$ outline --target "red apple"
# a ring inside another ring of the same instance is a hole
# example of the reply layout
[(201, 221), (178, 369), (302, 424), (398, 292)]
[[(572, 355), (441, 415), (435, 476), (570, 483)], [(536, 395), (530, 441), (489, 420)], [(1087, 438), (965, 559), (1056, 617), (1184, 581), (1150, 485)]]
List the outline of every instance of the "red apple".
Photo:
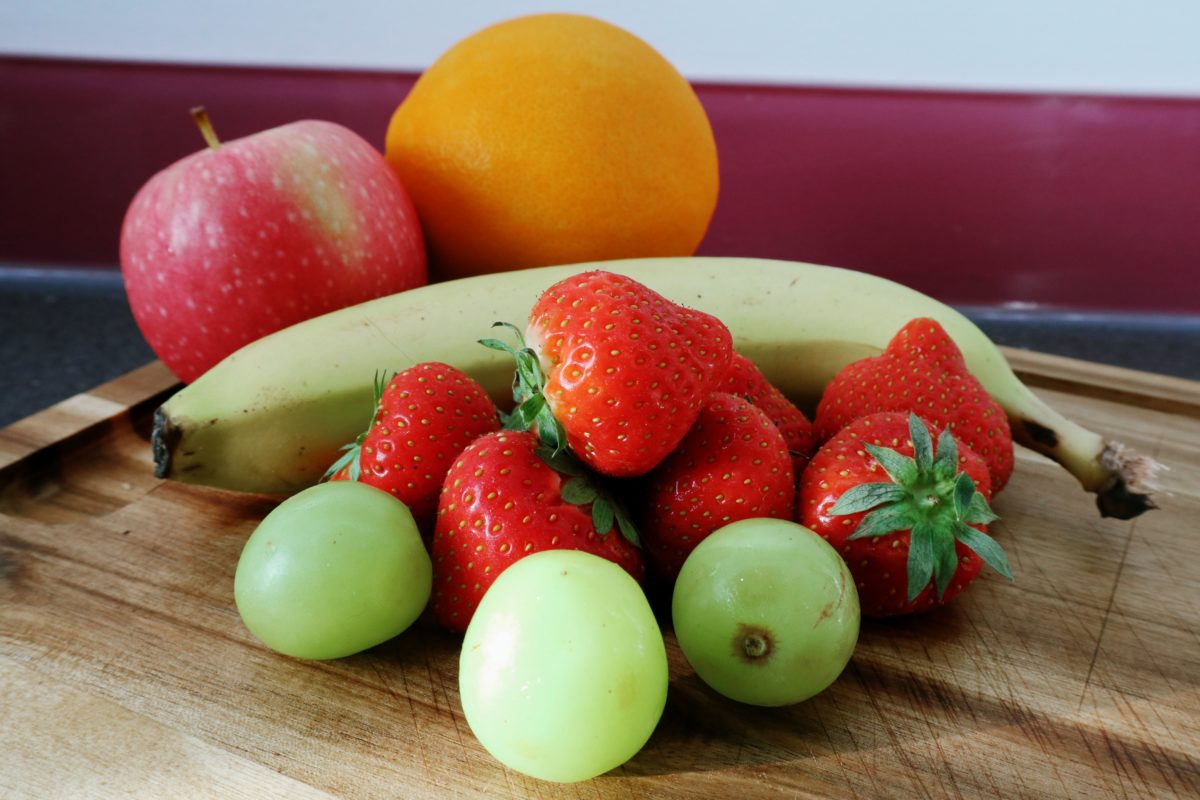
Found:
[(121, 268), (134, 317), (152, 349), (179, 378), (188, 383), (236, 349), (275, 330), (336, 309), (427, 283), (426, 255), (416, 212), (402, 184), (379, 152), (352, 131), (327, 121), (300, 121), (220, 144), (202, 109), (193, 112), (210, 146), (181, 160), (152, 177), (135, 196), (125, 216), (120, 241)]

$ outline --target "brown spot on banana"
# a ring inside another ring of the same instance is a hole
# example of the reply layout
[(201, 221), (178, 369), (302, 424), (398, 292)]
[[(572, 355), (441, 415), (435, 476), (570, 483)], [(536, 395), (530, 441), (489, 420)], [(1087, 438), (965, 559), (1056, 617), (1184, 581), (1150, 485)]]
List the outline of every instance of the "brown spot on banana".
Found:
[(1151, 497), (1155, 488), (1155, 475), (1163, 466), (1151, 458), (1139, 454), (1117, 442), (1109, 441), (1066, 420), (1062, 420), (1057, 429), (1023, 416), (1012, 415), (1009, 419), (1014, 441), (1059, 463), (1078, 479), (1083, 487), (1096, 495), (1096, 504), (1102, 516), (1125, 520), (1130, 519), (1157, 507)]

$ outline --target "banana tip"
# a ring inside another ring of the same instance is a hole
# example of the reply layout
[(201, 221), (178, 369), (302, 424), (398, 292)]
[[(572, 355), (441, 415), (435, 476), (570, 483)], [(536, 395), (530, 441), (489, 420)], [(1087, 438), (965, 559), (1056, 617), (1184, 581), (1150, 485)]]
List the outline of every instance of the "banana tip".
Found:
[(151, 443), (155, 467), (153, 472), (157, 478), (167, 478), (171, 471), (172, 453), (180, 437), (180, 431), (172, 422), (162, 406), (155, 410), (151, 438)]
[(1138, 454), (1117, 442), (1108, 442), (1100, 460), (1113, 478), (1109, 486), (1097, 493), (1096, 502), (1102, 516), (1125, 520), (1131, 519), (1157, 507), (1150, 496), (1156, 487), (1155, 474), (1165, 466), (1151, 458)]

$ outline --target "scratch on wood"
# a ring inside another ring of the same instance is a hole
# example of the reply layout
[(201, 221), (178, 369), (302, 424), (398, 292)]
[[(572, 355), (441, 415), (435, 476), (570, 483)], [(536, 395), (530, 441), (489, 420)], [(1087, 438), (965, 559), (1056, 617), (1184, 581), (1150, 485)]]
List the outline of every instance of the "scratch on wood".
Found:
[[(1150, 760), (1173, 791), (1176, 790), (1172, 777), (1186, 784), (1192, 782), (1190, 789), (1193, 795), (1200, 796), (1200, 786), (1194, 785), (1200, 782), (1200, 764), (1193, 759), (1186, 763), (1181, 763), (1180, 759), (1174, 758), (1172, 752), (1165, 749), (1158, 740), (1149, 734), (1150, 729), (1140, 715), (1136, 703), (1123, 702), (1122, 712), (1123, 716), (1132, 717), (1138, 729), (1148, 733), (1145, 748)], [(1151, 785), (1146, 781), (1142, 781), (1146, 785)], [(1180, 796), (1186, 796), (1182, 791)]]
[(11, 588), (15, 588), (19, 586), (22, 580), (22, 574), (25, 567), (16, 560), (0, 552), (0, 585), (5, 585)]
[(1137, 525), (1136, 518), (1129, 525), (1120, 560), (1114, 579), (1106, 608), (1090, 661), (1087, 673), (1076, 709), (1077, 712), (1082, 711), (1085, 702), (1108, 625), (1131, 545)]
[(444, 702), (444, 707), (449, 713), (460, 749), (465, 754), (467, 750), (466, 744), (458, 720), (458, 715), (455, 711), (455, 705), (450, 699), (446, 681), (441, 679), (441, 675), (434, 670), (428, 658), (426, 658), (426, 668), (432, 682), (436, 673), (438, 676), (437, 685), (441, 691)]
[(878, 721), (885, 732), (894, 752), (902, 762), (908, 777), (914, 784), (913, 788), (922, 796), (929, 797), (928, 789), (921, 783), (918, 777), (920, 771), (910, 758), (901, 739), (897, 735), (889, 721), (891, 716), (884, 710), (870, 684), (864, 679), (856, 661), (852, 659), (850, 665), (864, 689), (871, 707), (875, 714)]
[[(406, 671), (401, 669), (400, 673), (404, 686), (403, 697), (395, 690), (379, 662), (374, 662), (373, 667), (382, 685), (399, 705), (406, 703), (413, 721), (413, 726), (419, 736), (423, 736), (421, 728), (421, 720), (409, 685)], [(425, 746), (417, 748), (421, 754), (422, 764), (426, 774), (432, 776)]]
[[(848, 768), (840, 749), (836, 746), (827, 724), (821, 712), (821, 707), (818, 703), (814, 708), (817, 721), (826, 740), (829, 750), (832, 754), (844, 780), (846, 788), (850, 793), (851, 800), (858, 800), (861, 796), (854, 785), (851, 772)], [(852, 730), (846, 731), (857, 750), (858, 744), (854, 739)]]

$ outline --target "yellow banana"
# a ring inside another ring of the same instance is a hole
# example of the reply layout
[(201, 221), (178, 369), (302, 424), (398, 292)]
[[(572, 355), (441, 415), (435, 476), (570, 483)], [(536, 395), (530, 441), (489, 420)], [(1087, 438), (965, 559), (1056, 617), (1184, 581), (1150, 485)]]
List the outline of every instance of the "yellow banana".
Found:
[(523, 325), (535, 300), (545, 288), (570, 274), (600, 268), (629, 275), (673, 301), (713, 314), (729, 326), (737, 348), (799, 405), (812, 409), (829, 379), (846, 363), (879, 353), (905, 322), (916, 317), (936, 318), (960, 347), (973, 374), (1007, 412), (1016, 441), (1057, 461), (1094, 494), (1103, 515), (1128, 518), (1152, 507), (1147, 486), (1154, 464), (1060, 416), (1019, 381), (996, 346), (963, 314), (919, 292), (874, 275), (831, 267), (760, 259), (696, 257), (613, 261), (517, 271), (434, 284), (336, 311), (277, 332), (238, 350), (166, 402), (157, 412), (153, 441), (158, 476), (240, 491), (289, 494), (317, 481), (341, 447), (362, 431), (372, 414), (372, 379), (377, 371), (397, 371), (422, 361), (442, 361), (456, 366), (479, 380), (499, 404), (511, 403), (512, 359), (477, 343), (497, 320)]

